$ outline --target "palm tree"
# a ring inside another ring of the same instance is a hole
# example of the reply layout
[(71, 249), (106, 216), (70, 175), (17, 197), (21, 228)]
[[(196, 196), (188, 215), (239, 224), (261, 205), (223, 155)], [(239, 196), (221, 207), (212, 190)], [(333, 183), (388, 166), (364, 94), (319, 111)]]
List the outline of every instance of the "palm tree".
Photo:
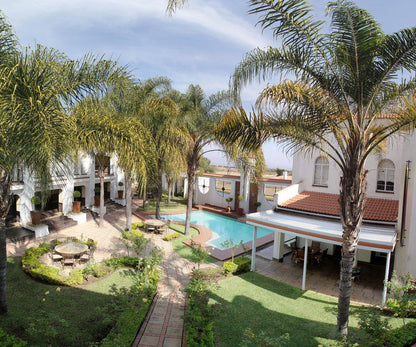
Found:
[(185, 234), (189, 234), (196, 174), (199, 166), (199, 161), (205, 153), (212, 151), (205, 148), (216, 140), (213, 131), (225, 112), (232, 104), (232, 100), (229, 93), (222, 91), (212, 95), (207, 98), (200, 86), (189, 85), (182, 107), (183, 122), (186, 128), (186, 139), (187, 144), (184, 148), (186, 161), (188, 186), (187, 207), (185, 226)]
[[(15, 38), (11, 36), (11, 41), (2, 47), (9, 45), (10, 50), (0, 50), (0, 177), (0, 313), (4, 315), (7, 311), (6, 290), (6, 266), (7, 258), (6, 247), (5, 218), (10, 207), (10, 196), (11, 175), (14, 165), (19, 161), (39, 179), (44, 198), (51, 178), (51, 167), (61, 171), (65, 170), (69, 159), (73, 154), (70, 143), (74, 133), (74, 122), (68, 114), (68, 109), (78, 100), (90, 92), (100, 90), (104, 82), (114, 70), (115, 63), (96, 59), (92, 56), (88, 56), (78, 61), (71, 60), (58, 51), (38, 46), (34, 49), (27, 49), (23, 52), (18, 52), (12, 42)], [(5, 40), (10, 34), (10, 28), (2, 17), (0, 19), (0, 40)]]
[(162, 182), (163, 170), (167, 161), (182, 149), (184, 141), (183, 137), (184, 131), (179, 122), (179, 110), (178, 106), (174, 100), (167, 96), (161, 95), (162, 96), (155, 95), (148, 98), (141, 109), (141, 116), (140, 121), (146, 128), (150, 135), (151, 142), (154, 149), (153, 156), (155, 164), (155, 169), (149, 178), (155, 187), (156, 195), (156, 218), (160, 220), (160, 206), (162, 194)]
[(151, 79), (140, 85), (134, 83), (128, 78), (122, 78), (107, 96), (109, 104), (113, 113), (119, 115), (124, 129), (123, 138), (115, 143), (114, 150), (118, 157), (118, 165), (123, 171), (125, 176), (126, 220), (126, 229), (131, 232), (132, 216), (132, 187), (134, 178), (138, 183), (138, 191), (142, 190), (147, 183), (147, 173), (152, 172), (154, 164), (152, 153), (154, 153), (154, 149), (150, 140), (150, 135), (139, 120), (140, 105), (147, 96), (153, 91), (166, 81), (161, 79)]
[[(95, 98), (89, 98), (78, 104), (73, 113), (77, 122), (77, 130), (78, 142), (81, 149), (87, 152), (95, 154), (95, 161), (98, 168), (98, 175), (100, 179), (100, 217), (99, 226), (103, 227), (104, 207), (104, 190), (105, 168), (108, 162), (108, 156), (115, 154), (118, 156), (118, 164), (124, 170), (126, 177), (126, 201), (129, 205), (127, 207), (127, 222), (129, 231), (131, 224), (131, 190), (132, 176), (136, 173), (146, 179), (146, 170), (145, 157), (149, 148), (147, 144), (147, 131), (139, 121), (131, 116), (129, 112), (128, 102), (130, 94), (127, 92), (122, 92), (120, 88), (120, 80), (125, 80), (125, 77), (121, 77), (119, 81), (114, 83), (112, 87), (103, 98), (99, 99)], [(123, 82), (123, 91), (129, 91), (127, 85)]]
[[(328, 13), (331, 17), (331, 30), (328, 34), (323, 31), (324, 22), (314, 20), (309, 3), (302, 0), (275, 1), (263, 0), (251, 0), (251, 13), (259, 15), (262, 28), (272, 30), (275, 37), (282, 40), (282, 48), (256, 49), (249, 53), (236, 69), (232, 79), (233, 89), (238, 92), (242, 86), (257, 78), (268, 78), (279, 72), (293, 76), (293, 80), (283, 81), (262, 91), (258, 101), (258, 111), (249, 116), (242, 108), (234, 108), (218, 128), (218, 136), (229, 142), (237, 141), (239, 145), (250, 148), (259, 147), (266, 139), (271, 138), (279, 142), (289, 143), (292, 149), (317, 149), (323, 152), (337, 164), (342, 172), (339, 198), (343, 236), (338, 309), (338, 330), (347, 335), (353, 259), (360, 234), (366, 195), (366, 176), (365, 163), (368, 156), (384, 141), (392, 135), (400, 131), (415, 128), (415, 112), (401, 112), (399, 105), (403, 99), (415, 86), (415, 79), (398, 81), (397, 77), (402, 70), (416, 71), (416, 28), (403, 29), (391, 35), (384, 34), (379, 24), (370, 14), (349, 1), (341, 0), (328, 3)], [(378, 114), (391, 113), (392, 117), (382, 120), (378, 119)]]

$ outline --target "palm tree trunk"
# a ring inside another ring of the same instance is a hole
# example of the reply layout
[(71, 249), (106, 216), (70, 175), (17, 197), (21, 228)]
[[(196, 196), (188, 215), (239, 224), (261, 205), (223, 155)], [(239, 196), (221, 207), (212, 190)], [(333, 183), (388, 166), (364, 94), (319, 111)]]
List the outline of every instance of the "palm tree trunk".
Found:
[(160, 207), (162, 192), (162, 178), (163, 174), (162, 167), (162, 163), (160, 162), (158, 166), (158, 178), (157, 187), (156, 206), (156, 219), (160, 219), (161, 217), (160, 211)]
[(191, 216), (193, 205), (193, 199), (195, 182), (196, 170), (198, 166), (198, 154), (193, 151), (191, 156), (188, 160), (187, 167), (188, 188), (187, 209), (186, 211), (185, 230), (184, 232), (187, 236), (190, 232), (190, 228)]
[(126, 227), (127, 231), (131, 231), (132, 217), (132, 182), (130, 174), (127, 171), (125, 174), (125, 184), (126, 210), (125, 209), (126, 217)]
[(101, 165), (99, 168), (100, 186), (100, 211), (99, 226), (100, 228), (103, 227), (104, 209), (104, 169)]
[(352, 280), (352, 270), (356, 248), (359, 239), (362, 222), (365, 201), (366, 183), (366, 172), (361, 168), (365, 165), (359, 165), (363, 159), (351, 157), (349, 167), (344, 173), (340, 183), (341, 187), (339, 203), (341, 212), (341, 220), (343, 227), (343, 238), (340, 277), (337, 324), (339, 332), (343, 335), (348, 335), (349, 308), (350, 304)]
[(6, 235), (6, 224), (5, 220), (9, 210), (11, 201), (10, 196), (10, 188), (11, 180), (10, 176), (4, 171), (0, 169), (0, 315), (7, 314), (8, 311), (6, 293), (6, 276), (7, 258)]
[(143, 201), (142, 206), (144, 210), (146, 208), (147, 192), (147, 185), (145, 185), (143, 189)]
[(4, 315), (7, 314), (8, 310), (6, 294), (6, 276), (7, 258), (6, 235), (6, 227), (5, 218), (1, 218), (0, 223), (0, 315)]

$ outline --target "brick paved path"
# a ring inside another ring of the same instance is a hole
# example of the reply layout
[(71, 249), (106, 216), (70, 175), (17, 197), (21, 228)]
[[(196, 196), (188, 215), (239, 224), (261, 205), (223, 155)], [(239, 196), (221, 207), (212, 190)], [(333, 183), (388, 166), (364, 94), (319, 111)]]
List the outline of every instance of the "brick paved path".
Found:
[(172, 244), (158, 237), (153, 239), (153, 244), (160, 247), (164, 250), (164, 256), (161, 265), (161, 278), (159, 282), (157, 295), (141, 328), (132, 346), (141, 346), (178, 347), (183, 346), (183, 318), (185, 306), (185, 288), (188, 283), (190, 273), (192, 266), (190, 262), (178, 256), (173, 250)]

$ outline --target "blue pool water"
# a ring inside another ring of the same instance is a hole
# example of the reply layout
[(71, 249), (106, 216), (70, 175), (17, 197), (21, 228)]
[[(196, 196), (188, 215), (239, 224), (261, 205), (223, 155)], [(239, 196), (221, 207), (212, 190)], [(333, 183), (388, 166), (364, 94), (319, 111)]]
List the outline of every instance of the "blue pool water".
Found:
[[(213, 238), (207, 242), (208, 244), (219, 249), (224, 249), (227, 248), (220, 245), (225, 241), (231, 239), (236, 244), (240, 243), (241, 239), (244, 243), (252, 240), (253, 230), (253, 226), (239, 222), (237, 220), (205, 211), (193, 211), (191, 215), (191, 223), (204, 226), (212, 230), (213, 234)], [(163, 215), (161, 219), (184, 222), (186, 217), (185, 213), (180, 214), (168, 215)], [(262, 228), (257, 228), (257, 238), (265, 236), (273, 232), (273, 231)]]

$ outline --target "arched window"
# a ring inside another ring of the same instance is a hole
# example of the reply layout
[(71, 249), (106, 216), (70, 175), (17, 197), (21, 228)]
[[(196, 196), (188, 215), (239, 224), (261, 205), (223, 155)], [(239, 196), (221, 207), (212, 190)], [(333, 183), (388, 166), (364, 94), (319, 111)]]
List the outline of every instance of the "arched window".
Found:
[(380, 161), (378, 165), (377, 182), (377, 191), (386, 192), (394, 192), (394, 174), (395, 168), (394, 164), (391, 160), (385, 159)]
[(314, 185), (321, 186), (328, 186), (328, 176), (329, 166), (328, 159), (322, 156), (317, 158), (315, 162), (314, 179)]
[(209, 183), (210, 179), (205, 177), (198, 177), (198, 187), (199, 191), (203, 194), (207, 194), (209, 190)]
[(216, 190), (219, 195), (223, 197), (230, 195), (231, 191), (231, 183), (230, 181), (218, 180), (217, 178), (216, 183)]

